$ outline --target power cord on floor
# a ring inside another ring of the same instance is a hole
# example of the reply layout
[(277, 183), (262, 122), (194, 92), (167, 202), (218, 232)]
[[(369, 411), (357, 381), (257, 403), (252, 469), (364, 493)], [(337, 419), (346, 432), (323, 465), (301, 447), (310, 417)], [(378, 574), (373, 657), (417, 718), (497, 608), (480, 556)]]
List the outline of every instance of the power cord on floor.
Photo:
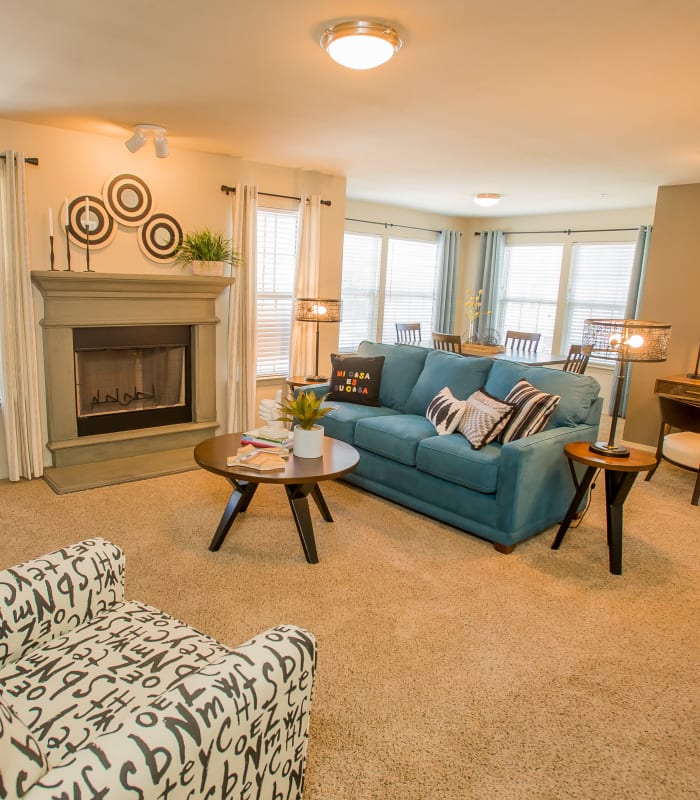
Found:
[(569, 526), (571, 528), (575, 528), (579, 526), (589, 509), (591, 503), (592, 493), (596, 486), (596, 482), (600, 473), (601, 469), (598, 469), (595, 474), (588, 491), (586, 504), (583, 510), (576, 515)]

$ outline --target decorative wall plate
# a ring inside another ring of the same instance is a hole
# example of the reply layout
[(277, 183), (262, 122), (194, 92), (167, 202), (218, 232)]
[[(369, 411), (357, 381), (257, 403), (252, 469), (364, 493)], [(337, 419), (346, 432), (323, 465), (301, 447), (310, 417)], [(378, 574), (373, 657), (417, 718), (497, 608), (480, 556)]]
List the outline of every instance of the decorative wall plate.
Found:
[(149, 259), (162, 264), (173, 262), (176, 256), (177, 250), (182, 242), (183, 238), (182, 228), (175, 218), (165, 213), (160, 213), (152, 215), (138, 231), (138, 243), (142, 251)]
[(106, 206), (119, 223), (129, 226), (138, 226), (143, 224), (155, 209), (153, 197), (150, 190), (143, 180), (134, 174), (119, 174), (107, 179), (102, 190), (103, 198)]
[[(67, 216), (68, 237), (72, 242), (80, 247), (85, 247), (87, 241), (85, 227), (85, 198), (89, 198), (89, 245), (91, 249), (98, 249), (107, 246), (115, 237), (117, 229), (114, 218), (109, 213), (102, 199), (92, 195), (80, 195), (68, 201)], [(66, 204), (64, 203), (61, 209), (60, 218), (62, 228), (66, 219)]]

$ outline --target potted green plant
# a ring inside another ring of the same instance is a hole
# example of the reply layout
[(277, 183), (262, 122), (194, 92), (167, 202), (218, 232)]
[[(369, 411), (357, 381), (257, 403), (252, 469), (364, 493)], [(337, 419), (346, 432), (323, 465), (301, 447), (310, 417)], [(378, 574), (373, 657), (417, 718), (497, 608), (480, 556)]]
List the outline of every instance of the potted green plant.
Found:
[(193, 274), (223, 275), (225, 265), (238, 266), (241, 262), (241, 258), (239, 253), (233, 249), (232, 242), (220, 233), (215, 233), (206, 227), (187, 234), (178, 248), (175, 261), (184, 266), (190, 265)]
[(305, 391), (300, 390), (295, 395), (284, 400), (279, 404), (280, 418), (283, 422), (295, 423), (294, 432), (294, 457), (311, 458), (321, 457), (323, 453), (323, 442), (324, 430), (322, 426), (317, 424), (320, 419), (333, 409), (328, 406), (322, 406), (327, 394), (317, 397), (313, 390)]

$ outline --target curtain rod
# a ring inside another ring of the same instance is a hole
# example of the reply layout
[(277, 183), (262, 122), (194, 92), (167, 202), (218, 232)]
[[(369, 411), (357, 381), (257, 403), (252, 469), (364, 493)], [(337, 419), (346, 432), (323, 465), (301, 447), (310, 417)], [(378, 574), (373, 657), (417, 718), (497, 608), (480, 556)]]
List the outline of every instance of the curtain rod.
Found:
[[(24, 160), (25, 163), (33, 165), (39, 165), (39, 161), (38, 157), (25, 157)], [(6, 159), (6, 154), (4, 153), (0, 153), (0, 158), (5, 159)]]
[(403, 225), (391, 223), (351, 218), (344, 218), (348, 221), (370, 224), (381, 225), (387, 228), (393, 228), (393, 227), (430, 232), (437, 234), (442, 232), (439, 230), (413, 226)]
[[(588, 233), (611, 232), (637, 231), (639, 227), (626, 227), (624, 228), (590, 229), (578, 229), (527, 231), (503, 231), (504, 234), (509, 235), (542, 234), (563, 234), (570, 235), (573, 233)], [(474, 232), (474, 236), (480, 236), (482, 232)]]
[[(297, 196), (292, 196), (280, 194), (276, 194), (267, 192), (259, 192), (260, 195), (285, 199), (300, 201), (302, 199)], [(220, 189), (228, 195), (235, 192), (237, 188), (225, 185), (221, 185)], [(323, 199), (320, 201), (321, 205), (330, 206), (332, 205), (332, 201)]]

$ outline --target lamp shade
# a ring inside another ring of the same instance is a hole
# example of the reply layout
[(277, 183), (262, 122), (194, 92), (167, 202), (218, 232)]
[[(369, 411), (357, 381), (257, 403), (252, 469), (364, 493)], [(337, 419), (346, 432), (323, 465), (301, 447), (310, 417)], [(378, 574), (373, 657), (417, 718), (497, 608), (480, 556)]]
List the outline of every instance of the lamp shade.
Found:
[(297, 298), (296, 302), (295, 315), (296, 320), (300, 321), (317, 322), (339, 322), (341, 319), (341, 300), (335, 299), (313, 298)]
[(592, 356), (603, 360), (629, 362), (661, 362), (666, 360), (670, 338), (671, 324), (630, 319), (585, 319), (581, 344), (592, 346)]

